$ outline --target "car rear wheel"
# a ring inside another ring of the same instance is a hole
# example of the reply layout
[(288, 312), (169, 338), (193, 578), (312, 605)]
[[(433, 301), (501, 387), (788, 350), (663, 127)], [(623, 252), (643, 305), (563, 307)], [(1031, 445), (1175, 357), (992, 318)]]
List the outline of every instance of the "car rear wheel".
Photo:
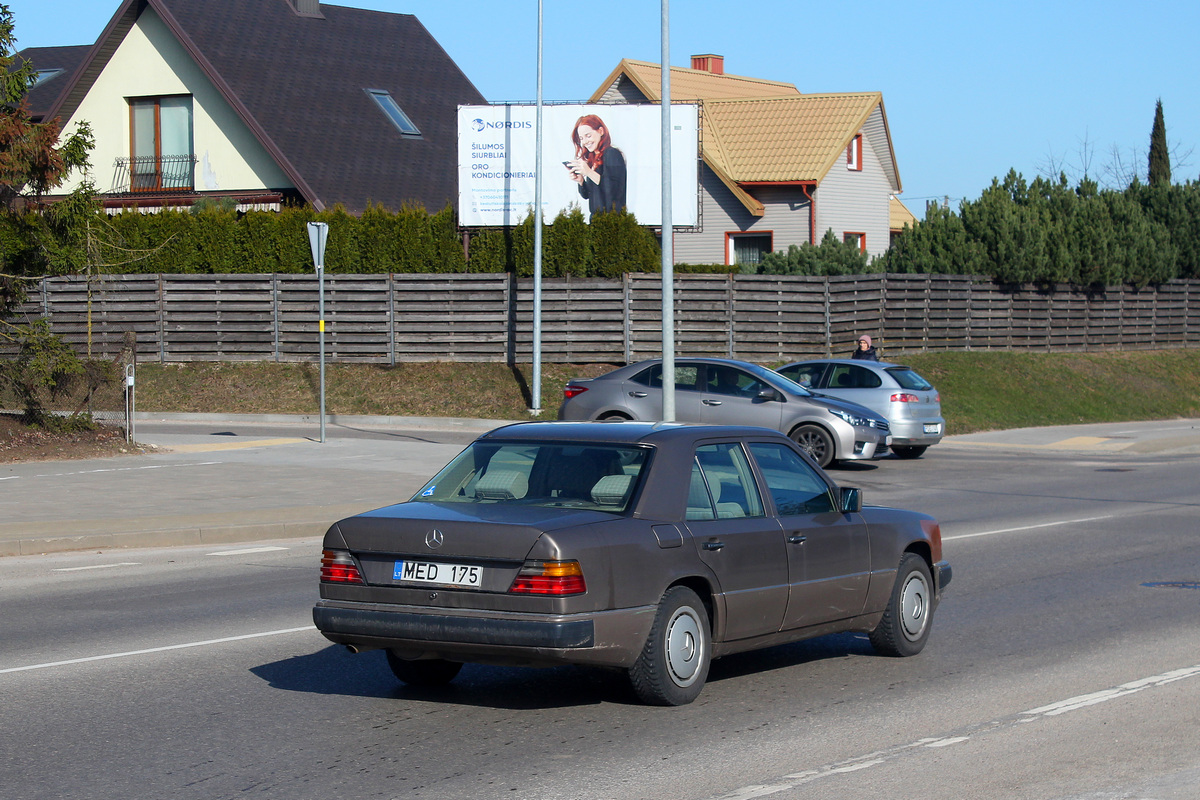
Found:
[(928, 446), (907, 446), (895, 445), (891, 447), (893, 452), (898, 458), (905, 459), (915, 459), (922, 455), (926, 450)]
[(607, 412), (596, 418), (600, 421), (625, 420), (629, 420), (632, 418), (627, 415), (617, 412)]
[(388, 664), (396, 678), (409, 685), (430, 687), (445, 685), (454, 679), (462, 668), (462, 663), (438, 659), (406, 660), (390, 650), (386, 652)]
[(875, 629), (869, 633), (869, 638), (876, 651), (884, 655), (902, 657), (916, 655), (924, 648), (929, 634), (934, 604), (933, 583), (928, 565), (922, 557), (913, 553), (905, 553), (901, 559), (892, 593), (883, 617)]
[(825, 468), (829, 466), (834, 462), (835, 450), (832, 438), (825, 430), (815, 425), (802, 425), (792, 432), (791, 438), (815, 460), (820, 467)]
[(692, 702), (701, 692), (708, 674), (711, 657), (711, 639), (708, 613), (696, 593), (684, 586), (675, 586), (668, 590), (660, 601), (653, 626), (642, 652), (629, 672), (635, 693), (645, 703), (656, 705), (682, 705)]

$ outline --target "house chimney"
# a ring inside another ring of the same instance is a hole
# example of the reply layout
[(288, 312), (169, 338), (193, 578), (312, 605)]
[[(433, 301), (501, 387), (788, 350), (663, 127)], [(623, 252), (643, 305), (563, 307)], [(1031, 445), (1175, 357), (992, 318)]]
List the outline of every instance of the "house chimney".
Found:
[(692, 69), (709, 72), (713, 74), (720, 75), (724, 74), (724, 59), (722, 55), (707, 54), (702, 55), (694, 55), (691, 57)]
[(290, 0), (290, 1), (297, 16), (313, 18), (324, 19), (324, 15), (321, 13), (319, 0)]

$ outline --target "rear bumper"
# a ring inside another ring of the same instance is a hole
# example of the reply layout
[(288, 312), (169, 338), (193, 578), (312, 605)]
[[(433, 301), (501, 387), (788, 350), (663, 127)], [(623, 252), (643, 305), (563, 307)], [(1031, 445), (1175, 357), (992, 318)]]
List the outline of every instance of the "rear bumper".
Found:
[[(903, 446), (929, 446), (939, 443), (944, 435), (945, 427), (944, 419), (940, 418), (920, 419), (891, 421), (892, 444)], [(925, 425), (937, 425), (937, 433), (925, 433)]]
[(442, 609), (322, 600), (312, 609), (315, 626), (330, 641), (365, 649), (387, 648), (410, 654), (434, 655), (453, 660), (507, 663), (552, 664), (571, 663), (629, 667), (642, 649), (654, 617), (654, 607), (609, 611), (583, 615), (555, 616), (472, 611), (463, 613), (449, 613)]

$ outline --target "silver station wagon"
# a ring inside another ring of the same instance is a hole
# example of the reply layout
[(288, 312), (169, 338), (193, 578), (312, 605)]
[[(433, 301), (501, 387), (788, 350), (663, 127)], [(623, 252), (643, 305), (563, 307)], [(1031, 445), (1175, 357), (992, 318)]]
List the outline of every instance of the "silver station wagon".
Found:
[(877, 652), (895, 656), (913, 656), (926, 645), (935, 608), (950, 577), (936, 520), (922, 513), (863, 505), (860, 489), (838, 487), (788, 436), (762, 428), (664, 423), (547, 423), (511, 424), (480, 437), (429, 481), (410, 501), (340, 520), (325, 534), (315, 624), (325, 637), (352, 650), (384, 649), (393, 674), (409, 684), (436, 685), (452, 681), (464, 663), (536, 666), (575, 664), (626, 669), (637, 697), (650, 704), (676, 705), (691, 702), (702, 691), (712, 658), (841, 631), (866, 631)]

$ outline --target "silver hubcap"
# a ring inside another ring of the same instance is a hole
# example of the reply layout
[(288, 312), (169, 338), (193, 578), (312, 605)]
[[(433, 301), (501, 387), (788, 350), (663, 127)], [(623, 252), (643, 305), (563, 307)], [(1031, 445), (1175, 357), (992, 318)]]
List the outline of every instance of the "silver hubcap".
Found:
[(690, 608), (683, 608), (677, 610), (668, 622), (666, 636), (666, 663), (673, 682), (682, 687), (688, 686), (695, 681), (703, 659), (703, 640), (697, 619)]
[(901, 622), (905, 636), (910, 640), (919, 639), (928, 622), (929, 606), (929, 588), (923, 576), (919, 573), (914, 572), (908, 576), (902, 589), (900, 600)]
[(819, 463), (825, 454), (825, 448), (823, 439), (820, 435), (812, 433), (806, 433), (801, 436), (798, 443)]

